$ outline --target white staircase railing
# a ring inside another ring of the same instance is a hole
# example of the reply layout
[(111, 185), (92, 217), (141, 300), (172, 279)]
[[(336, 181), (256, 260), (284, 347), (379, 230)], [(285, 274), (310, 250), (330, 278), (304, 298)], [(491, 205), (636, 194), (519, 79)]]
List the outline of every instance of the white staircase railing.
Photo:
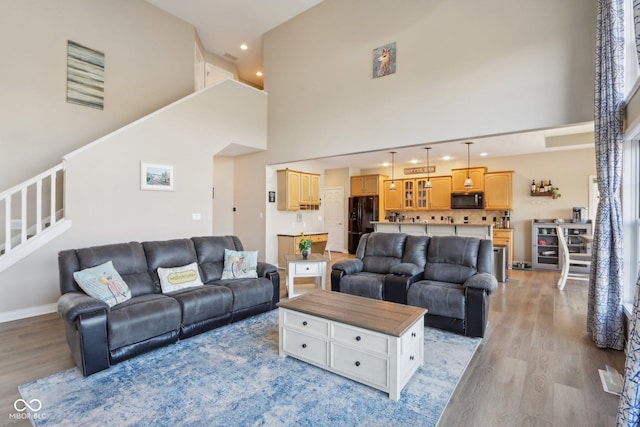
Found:
[(3, 218), (4, 225), (0, 231), (0, 271), (7, 267), (6, 258), (15, 258), (15, 252), (30, 253), (24, 250), (27, 242), (33, 240), (40, 235), (53, 233), (44, 233), (65, 220), (61, 186), (58, 185), (64, 177), (64, 163), (60, 163), (46, 171), (12, 188), (0, 193), (0, 218)]

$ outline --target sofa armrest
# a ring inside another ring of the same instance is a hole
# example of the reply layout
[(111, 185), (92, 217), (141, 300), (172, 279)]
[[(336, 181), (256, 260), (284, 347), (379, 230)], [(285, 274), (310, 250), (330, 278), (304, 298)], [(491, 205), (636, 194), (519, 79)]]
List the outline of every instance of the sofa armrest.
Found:
[(407, 293), (410, 286), (416, 282), (423, 279), (423, 270), (418, 267), (418, 272), (414, 274), (390, 274), (386, 275), (383, 284), (383, 300), (403, 304), (407, 304)]
[(332, 270), (339, 270), (346, 275), (355, 273), (363, 271), (364, 265), (362, 260), (357, 258), (352, 259), (348, 259), (336, 262), (332, 265)]
[(268, 275), (271, 273), (277, 272), (277, 268), (276, 266), (269, 263), (259, 261), (257, 264), (257, 273), (258, 277), (269, 277)]
[(389, 273), (395, 275), (410, 276), (414, 276), (423, 272), (423, 268), (421, 268), (415, 264), (411, 263), (402, 263), (395, 265), (390, 268)]
[(493, 293), (497, 289), (498, 283), (496, 278), (492, 274), (486, 273), (478, 273), (469, 278), (463, 285), (464, 288), (473, 288), (485, 290), (489, 295)]
[(111, 309), (108, 304), (104, 302), (80, 292), (69, 292), (62, 295), (58, 300), (58, 315), (64, 320), (70, 322), (74, 322), (79, 315), (100, 312), (107, 312)]

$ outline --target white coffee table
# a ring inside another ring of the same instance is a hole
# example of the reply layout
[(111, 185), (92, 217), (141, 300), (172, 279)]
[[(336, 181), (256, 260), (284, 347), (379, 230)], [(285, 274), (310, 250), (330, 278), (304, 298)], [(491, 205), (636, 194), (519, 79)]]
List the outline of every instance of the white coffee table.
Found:
[(324, 257), (318, 254), (309, 254), (307, 258), (303, 258), (301, 254), (286, 255), (286, 284), (289, 299), (295, 296), (294, 287), (294, 279), (297, 277), (315, 277), (316, 286), (318, 283), (318, 278), (320, 281), (321, 289), (326, 291), (326, 280), (327, 258)]
[(402, 389), (424, 361), (424, 317), (426, 309), (340, 293), (316, 290), (279, 303), (279, 355), (291, 356), (324, 369), (386, 392), (392, 400), (398, 400)]

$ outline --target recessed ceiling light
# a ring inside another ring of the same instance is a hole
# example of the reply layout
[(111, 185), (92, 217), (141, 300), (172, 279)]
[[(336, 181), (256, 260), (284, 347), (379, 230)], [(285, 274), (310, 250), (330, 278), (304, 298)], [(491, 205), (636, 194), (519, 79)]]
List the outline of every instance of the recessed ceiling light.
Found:
[(383, 164), (381, 164), (385, 167), (387, 167), (391, 164), (388, 162), (383, 162)]
[(259, 72), (256, 72), (256, 76), (262, 77), (261, 76), (264, 74), (260, 71), (257, 71)]
[(409, 162), (412, 164), (417, 164), (418, 162), (418, 160), (414, 159), (413, 159)]
[(241, 44), (240, 47), (242, 50), (247, 50), (248, 48), (249, 47), (245, 44)]
[(447, 161), (451, 160), (452, 158), (451, 156), (447, 155), (445, 156), (444, 157), (443, 155), (442, 160)]
[(479, 154), (481, 155), (479, 156), (484, 157), (488, 155), (489, 154), (485, 152)]

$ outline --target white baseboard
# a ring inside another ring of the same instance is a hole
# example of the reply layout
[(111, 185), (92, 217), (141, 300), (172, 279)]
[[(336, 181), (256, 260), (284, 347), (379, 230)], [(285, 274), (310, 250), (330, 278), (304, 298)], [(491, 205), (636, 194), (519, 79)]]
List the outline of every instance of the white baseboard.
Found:
[(57, 311), (57, 303), (48, 304), (34, 307), (9, 311), (0, 313), (0, 323), (3, 323), (12, 321), (36, 316), (46, 314), (52, 313)]

